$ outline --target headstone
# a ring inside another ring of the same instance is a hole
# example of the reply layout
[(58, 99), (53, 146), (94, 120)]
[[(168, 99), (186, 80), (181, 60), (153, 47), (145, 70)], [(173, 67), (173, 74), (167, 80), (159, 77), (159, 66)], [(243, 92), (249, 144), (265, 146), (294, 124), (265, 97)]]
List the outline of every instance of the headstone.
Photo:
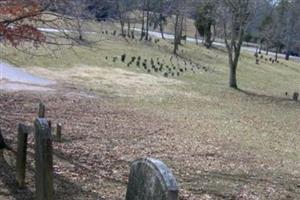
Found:
[(124, 55), (121, 55), (121, 61), (124, 62), (125, 62), (126, 56), (126, 54), (122, 54)]
[(298, 101), (299, 95), (299, 93), (295, 92), (293, 95), (293, 99), (294, 101)]
[(131, 167), (128, 186), (126, 196), (126, 200), (178, 200), (178, 188), (177, 183), (169, 168), (165, 164), (158, 160), (150, 158), (141, 159), (134, 161)]
[(16, 169), (16, 179), (19, 187), (24, 187), (25, 185), (26, 166), (27, 145), (28, 132), (28, 128), (23, 124), (19, 124), (18, 127), (18, 133), (17, 150)]
[(256, 59), (256, 64), (259, 65), (259, 59)]
[(36, 198), (38, 200), (53, 200), (54, 191), (53, 184), (53, 156), (52, 141), (50, 129), (48, 125), (48, 121), (43, 118), (37, 118), (34, 124), (35, 126), (35, 176)]

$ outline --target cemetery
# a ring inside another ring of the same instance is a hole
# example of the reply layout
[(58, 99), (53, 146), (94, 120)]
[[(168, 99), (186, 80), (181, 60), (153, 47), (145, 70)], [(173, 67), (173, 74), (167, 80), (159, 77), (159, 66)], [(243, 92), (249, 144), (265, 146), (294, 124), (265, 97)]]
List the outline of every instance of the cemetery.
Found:
[[(294, 26), (294, 31), (299, 26), (296, 12), (300, 5), (295, 1), (249, 1), (197, 1), (151, 1), (110, 1), (102, 0), (54, 1), (40, 0), (34, 1), (4, 0), (0, 7), (0, 200), (209, 200), (263, 200), (300, 199), (300, 128), (299, 124), (300, 60), (295, 52), (299, 51), (298, 35), (290, 33), (293, 37), (284, 36), (289, 30), (284, 24)], [(290, 15), (278, 19), (279, 14), (283, 14), (285, 8)]]

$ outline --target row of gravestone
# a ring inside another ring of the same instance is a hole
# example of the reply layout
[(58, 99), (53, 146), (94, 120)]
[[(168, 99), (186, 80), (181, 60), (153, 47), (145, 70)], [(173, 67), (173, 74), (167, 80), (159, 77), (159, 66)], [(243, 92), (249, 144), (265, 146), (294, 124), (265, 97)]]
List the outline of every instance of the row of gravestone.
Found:
[[(146, 59), (142, 59), (141, 56), (135, 57), (137, 56), (128, 57), (125, 53), (120, 56), (121, 57), (116, 56), (112, 57), (112, 60), (115, 64), (118, 60), (118, 59), (128, 67), (131, 67), (134, 63), (138, 68), (142, 68), (148, 73), (161, 73), (166, 77), (172, 76), (172, 77), (176, 76), (180, 76), (182, 74), (187, 72), (188, 71), (195, 73), (200, 70), (202, 69), (206, 72), (207, 72), (209, 68), (205, 66), (201, 66), (198, 64), (193, 63), (191, 60), (182, 60), (181, 66), (177, 57), (175, 59), (172, 55), (170, 58), (170, 63), (172, 64), (166, 64), (165, 60), (160, 60), (159, 56), (155, 59), (151, 57), (150, 62)], [(109, 59), (108, 55), (104, 58), (109, 61)], [(174, 59), (178, 63), (176, 64), (174, 63)]]
[[(259, 64), (260, 63), (259, 58), (262, 60), (263, 58), (264, 60), (264, 56), (260, 53), (257, 53), (257, 51), (254, 55), (256, 59), (256, 64)], [(271, 58), (265, 58), (266, 63), (267, 62), (269, 61), (274, 64), (275, 63), (280, 63), (279, 61), (270, 57)], [(299, 97), (299, 93), (298, 92), (294, 92), (292, 98), (294, 101), (298, 101)], [(289, 96), (288, 92), (285, 92), (285, 96)], [(258, 55), (260, 54), (260, 56)], [(281, 64), (283, 64), (282, 62)]]
[[(135, 31), (133, 30), (129, 31), (131, 32), (129, 33), (125, 31), (124, 31), (123, 35), (122, 33), (118, 34), (117, 35), (117, 31), (115, 30), (111, 32), (110, 32), (107, 30), (101, 32), (103, 33), (101, 34), (106, 35), (110, 35), (115, 37), (118, 36), (122, 36), (123, 38), (127, 38), (133, 40), (135, 40)], [(157, 39), (152, 39), (152, 37), (148, 37), (148, 41), (150, 42), (154, 41), (153, 42), (156, 44), (160, 42), (160, 39), (156, 38)]]
[[(146, 158), (144, 159), (138, 159), (132, 163), (130, 172), (128, 185), (127, 187), (126, 200), (178, 200), (178, 188), (177, 183), (169, 168), (162, 162), (156, 159), (150, 158)], [(51, 130), (51, 124), (45, 117), (45, 106), (41, 102), (39, 105), (39, 117), (35, 120), (34, 125), (35, 151), (34, 155), (35, 159), (35, 177), (36, 199), (39, 200), (54, 200), (53, 170), (53, 149), (52, 144), (53, 140)], [(19, 124), (18, 131), (18, 138), (16, 169), (16, 180), (20, 188), (25, 187), (26, 164), (27, 148), (27, 143), (28, 133), (30, 132), (28, 127), (22, 124)], [(0, 129), (0, 147), (6, 147), (6, 149), (13, 150), (5, 144)], [(61, 136), (61, 126), (58, 128), (59, 136)]]
[(260, 53), (257, 53), (257, 51), (254, 55), (256, 62), (256, 64), (259, 64), (261, 59), (262, 61), (264, 59), (267, 63), (268, 61), (273, 64), (275, 63), (279, 63), (277, 64), (281, 63), (276, 59), (274, 59), (270, 57), (269, 58), (265, 57)]
[[(293, 95), (293, 99), (294, 101), (298, 101), (299, 95), (299, 93), (298, 92), (294, 92)], [(288, 93), (285, 94), (288, 95)]]

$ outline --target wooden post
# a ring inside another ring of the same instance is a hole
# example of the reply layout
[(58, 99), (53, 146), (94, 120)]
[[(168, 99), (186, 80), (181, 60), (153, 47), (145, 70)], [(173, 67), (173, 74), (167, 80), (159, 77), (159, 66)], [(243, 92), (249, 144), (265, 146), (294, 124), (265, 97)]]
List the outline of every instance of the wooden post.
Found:
[(54, 200), (53, 175), (53, 155), (52, 142), (51, 133), (48, 125), (48, 121), (43, 118), (38, 118), (35, 122), (35, 162), (36, 170), (35, 175), (36, 197), (37, 200)]
[(23, 124), (19, 124), (18, 127), (18, 143), (17, 150), (16, 169), (16, 179), (19, 187), (24, 187), (25, 185), (26, 164), (27, 145), (28, 131), (27, 127)]
[(4, 141), (1, 131), (1, 127), (0, 130), (0, 160), (3, 160), (3, 155), (4, 143), (5, 145)]
[(45, 118), (45, 105), (41, 102), (40, 101), (39, 106), (38, 117), (41, 118)]
[(60, 140), (61, 142), (62, 136), (61, 138), (62, 132), (62, 124), (61, 123), (57, 123), (56, 135), (59, 142)]

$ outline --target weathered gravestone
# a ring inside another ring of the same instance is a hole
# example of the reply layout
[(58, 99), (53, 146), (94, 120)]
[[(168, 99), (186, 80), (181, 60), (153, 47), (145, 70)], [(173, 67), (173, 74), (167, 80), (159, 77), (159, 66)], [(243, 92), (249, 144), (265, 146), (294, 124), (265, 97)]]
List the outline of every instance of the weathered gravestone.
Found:
[(35, 122), (35, 165), (36, 169), (35, 172), (36, 200), (53, 200), (54, 191), (53, 184), (53, 154), (52, 143), (51, 132), (46, 119), (42, 118), (38, 118)]
[(8, 146), (3, 137), (1, 132), (1, 128), (0, 130), (0, 151), (4, 149), (8, 150), (12, 150), (11, 147)]
[(126, 196), (126, 200), (178, 200), (178, 188), (177, 183), (169, 168), (165, 164), (158, 160), (150, 158), (141, 159), (134, 161), (131, 167), (128, 186)]
[(293, 95), (293, 99), (294, 101), (298, 101), (299, 95), (299, 93), (295, 92)]

